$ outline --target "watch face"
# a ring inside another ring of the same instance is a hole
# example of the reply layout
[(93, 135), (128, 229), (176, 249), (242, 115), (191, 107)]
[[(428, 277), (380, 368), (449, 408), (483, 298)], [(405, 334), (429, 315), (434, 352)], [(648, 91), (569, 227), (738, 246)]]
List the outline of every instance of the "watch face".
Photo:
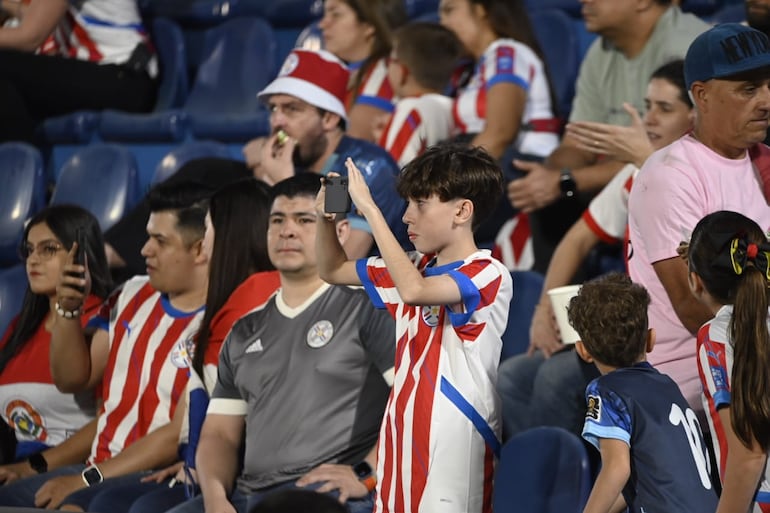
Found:
[(92, 466), (83, 471), (82, 476), (83, 478), (89, 486), (96, 484), (101, 483), (103, 479), (102, 475), (98, 468), (94, 466)]
[(353, 465), (353, 470), (356, 475), (359, 479), (363, 479), (371, 475), (372, 475), (373, 471), (372, 467), (366, 461), (362, 461), (354, 466)]

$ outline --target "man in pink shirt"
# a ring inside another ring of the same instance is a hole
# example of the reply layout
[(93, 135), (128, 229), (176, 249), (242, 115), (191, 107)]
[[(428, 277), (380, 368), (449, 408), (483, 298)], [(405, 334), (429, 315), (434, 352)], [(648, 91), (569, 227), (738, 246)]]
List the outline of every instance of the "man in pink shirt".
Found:
[(680, 241), (687, 240), (696, 223), (707, 214), (720, 210), (729, 210), (741, 213), (754, 220), (765, 230), (770, 229), (770, 212), (755, 160), (768, 158), (770, 148), (760, 144), (765, 138), (770, 119), (770, 39), (763, 32), (738, 24), (722, 24), (696, 37), (685, 57), (685, 82), (696, 109), (696, 120), (692, 133), (656, 152), (647, 160), (637, 177), (629, 198), (629, 240), (628, 268), (632, 279), (646, 287), (652, 299), (649, 311), (650, 327), (657, 331), (657, 343), (648, 359), (658, 370), (671, 376), (681, 389), (693, 409), (702, 410), (696, 360), (695, 332), (713, 315), (689, 293), (687, 265), (676, 252)]

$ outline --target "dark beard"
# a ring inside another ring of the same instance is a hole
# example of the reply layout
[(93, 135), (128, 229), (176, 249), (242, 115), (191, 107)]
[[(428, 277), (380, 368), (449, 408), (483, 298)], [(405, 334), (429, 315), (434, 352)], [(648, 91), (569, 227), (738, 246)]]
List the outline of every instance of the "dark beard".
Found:
[(326, 150), (328, 145), (328, 141), (325, 136), (320, 136), (311, 141), (309, 144), (301, 145), (299, 144), (295, 147), (292, 158), (295, 167), (303, 170), (307, 170), (314, 166), (322, 156)]

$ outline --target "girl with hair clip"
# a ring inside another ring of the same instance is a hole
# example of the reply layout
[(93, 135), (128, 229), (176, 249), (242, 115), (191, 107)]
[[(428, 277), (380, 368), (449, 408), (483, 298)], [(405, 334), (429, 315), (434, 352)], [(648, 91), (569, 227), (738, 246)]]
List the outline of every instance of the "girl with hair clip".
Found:
[[(49, 365), (49, 348), (52, 328), (60, 315), (79, 316), (82, 326), (98, 311), (98, 307), (110, 292), (112, 285), (104, 251), (104, 243), (97, 220), (87, 211), (77, 206), (57, 205), (42, 210), (29, 221), (23, 233), (20, 255), (25, 264), (28, 281), (20, 314), (11, 322), (0, 343), (0, 402), (2, 419), (13, 428), (17, 442), (15, 458), (20, 462), (3, 468), (0, 477), (7, 482), (49, 470), (54, 467), (83, 461), (89, 453), (93, 432), (86, 430), (90, 435), (76, 437), (83, 442), (64, 453), (59, 450), (49, 451), (93, 420), (96, 414), (95, 393), (76, 394), (60, 392), (54, 384)], [(57, 287), (62, 270), (74, 253), (79, 230), (85, 246), (82, 250), (88, 266), (86, 279), (90, 281), (90, 293), (76, 309), (61, 305), (57, 302)]]
[(267, 232), (271, 195), (269, 186), (253, 177), (227, 184), (212, 195), (210, 200), (203, 246), (209, 258), (209, 281), (205, 313), (193, 347), (180, 348), (179, 353), (184, 355), (190, 370), (187, 388), (187, 407), (178, 407), (177, 412), (188, 415), (180, 433), (180, 453), (184, 460), (147, 476), (139, 483), (130, 484), (117, 490), (113, 489), (96, 496), (89, 507), (96, 511), (109, 507), (109, 512), (162, 513), (196, 494), (195, 453), (197, 442), (205, 416), (209, 395), (216, 382), (219, 353), (223, 343), (232, 326), (240, 317), (264, 303), (279, 288), (279, 278), (267, 256)]
[(768, 294), (770, 282), (770, 246), (762, 229), (752, 220), (736, 212), (720, 211), (704, 217), (697, 225), (685, 253), (688, 260), (690, 289), (697, 299), (713, 311), (715, 317), (701, 327), (697, 336), (697, 355), (704, 402), (723, 489), (717, 513), (733, 513), (751, 511), (770, 512), (770, 485), (768, 481), (767, 454), (770, 449), (770, 343), (768, 316)]
[(393, 109), (394, 94), (387, 77), (387, 60), (392, 46), (391, 33), (408, 20), (403, 0), (324, 0), (324, 15), (318, 24), (322, 32), (324, 48), (348, 64), (351, 70), (351, 76), (346, 103), (348, 118), (347, 132), (350, 136), (376, 143)]

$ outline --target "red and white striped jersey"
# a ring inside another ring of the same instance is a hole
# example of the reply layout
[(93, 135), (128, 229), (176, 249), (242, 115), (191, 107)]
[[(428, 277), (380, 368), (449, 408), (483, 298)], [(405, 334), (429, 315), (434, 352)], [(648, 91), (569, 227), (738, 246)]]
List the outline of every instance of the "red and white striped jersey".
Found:
[(452, 99), (441, 94), (425, 94), (418, 97), (401, 98), (396, 104), (395, 111), (384, 131), (379, 145), (386, 149), (396, 161), (400, 168), (404, 166), (430, 146), (449, 138), (452, 126)]
[(486, 125), (486, 94), (489, 89), (499, 83), (514, 83), (526, 91), (526, 101), (522, 115), (521, 126), (514, 145), (518, 152), (536, 156), (548, 156), (558, 145), (558, 121), (554, 119), (554, 114), (547, 77), (541, 59), (527, 46), (512, 39), (498, 39), (489, 46), (476, 64), (473, 75), (468, 84), (458, 92), (454, 107), (455, 131), (460, 134), (482, 132)]
[(491, 512), (492, 481), (495, 455), (499, 453), (499, 402), (495, 389), (501, 346), (501, 336), (506, 327), (512, 284), (509, 272), (485, 251), (478, 251), (464, 260), (438, 267), (433, 266), (433, 259), (415, 252), (409, 255), (424, 276), (447, 274), (457, 282), (463, 298), (459, 305), (413, 306), (404, 304), (382, 259), (376, 257), (358, 261), (358, 273), (375, 306), (387, 308), (396, 321), (396, 357), (394, 382), (379, 435), (375, 513), (472, 513)]
[[(394, 93), (387, 77), (387, 63), (385, 58), (381, 58), (367, 71), (356, 90), (349, 89), (345, 107), (349, 110), (354, 104), (360, 104), (369, 105), (378, 108), (387, 112), (393, 112), (394, 108)], [(362, 63), (351, 63), (349, 67), (351, 71), (351, 83), (354, 79)]]
[[(61, 443), (94, 418), (96, 411), (96, 399), (93, 391), (75, 394), (60, 392), (54, 384), (49, 365), (51, 333), (46, 329), (44, 320), (33, 334), (10, 360), (0, 375), (0, 415), (14, 430), (18, 441), (17, 456), (25, 455), (39, 450), (44, 446), (54, 446)], [(86, 300), (81, 322), (84, 326), (87, 320), (98, 311), (102, 300), (92, 294)], [(6, 345), (18, 321), (18, 316), (9, 327), (0, 343), (0, 348)]]
[(503, 224), (495, 238), (495, 242), (492, 251), (492, 256), (501, 261), (508, 270), (529, 270), (533, 267), (535, 259), (531, 228), (529, 217), (525, 212), (517, 212), (514, 216)]
[(591, 202), (587, 210), (583, 213), (582, 217), (591, 231), (602, 241), (612, 244), (623, 240), (627, 232), (628, 218), (628, 199), (633, 181), (639, 170), (634, 164), (626, 164)]
[[(128, 61), (137, 44), (149, 41), (148, 35), (142, 23), (136, 0), (85, 0), (76, 2), (72, 0), (65, 16), (59, 23), (52, 34), (39, 49), (39, 53), (49, 55), (58, 55), (105, 64), (123, 64)], [(150, 74), (154, 74), (155, 69), (149, 69)]]
[[(719, 408), (729, 407), (731, 400), (731, 384), (734, 350), (730, 340), (730, 321), (733, 311), (733, 305), (724, 305), (717, 313), (715, 317), (700, 328), (697, 335), (697, 356), (699, 377), (703, 388), (702, 399), (708, 422), (711, 439), (719, 469), (719, 479), (723, 481), (726, 467), (728, 448), (725, 430), (718, 413)], [(765, 473), (755, 497), (753, 513), (770, 513), (770, 469), (766, 463)]]
[(184, 392), (188, 377), (186, 352), (191, 348), (203, 314), (203, 307), (191, 312), (182, 312), (172, 306), (167, 296), (155, 290), (146, 276), (137, 276), (126, 282), (121, 291), (109, 306), (109, 354), (102, 385), (103, 404), (99, 416), (97, 431), (89, 461), (95, 463), (110, 459), (147, 434), (170, 422), (179, 399)]

